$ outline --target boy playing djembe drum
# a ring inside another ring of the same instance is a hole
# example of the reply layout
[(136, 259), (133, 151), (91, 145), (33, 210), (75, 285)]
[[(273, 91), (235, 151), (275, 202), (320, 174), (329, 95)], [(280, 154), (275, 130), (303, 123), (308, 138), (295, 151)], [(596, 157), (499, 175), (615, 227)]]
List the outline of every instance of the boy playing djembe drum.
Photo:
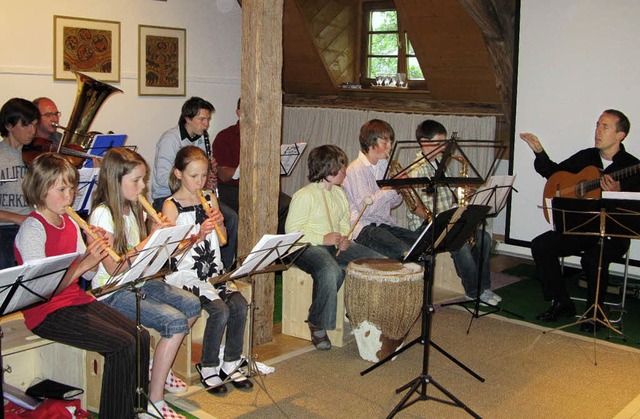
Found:
[(351, 241), (349, 237), (350, 225), (349, 226), (350, 212), (349, 205), (344, 192), (340, 186), (344, 178), (348, 159), (343, 150), (333, 145), (325, 145), (312, 149), (308, 157), (308, 178), (311, 183), (300, 189), (293, 195), (285, 227), (286, 232), (304, 232), (304, 240), (311, 244), (295, 261), (296, 266), (313, 277), (312, 301), (307, 321), (314, 346), (320, 350), (329, 350), (332, 345), (326, 331), (336, 328), (337, 293), (345, 279), (345, 269), (350, 261), (361, 258), (382, 258), (383, 256), (368, 248)]

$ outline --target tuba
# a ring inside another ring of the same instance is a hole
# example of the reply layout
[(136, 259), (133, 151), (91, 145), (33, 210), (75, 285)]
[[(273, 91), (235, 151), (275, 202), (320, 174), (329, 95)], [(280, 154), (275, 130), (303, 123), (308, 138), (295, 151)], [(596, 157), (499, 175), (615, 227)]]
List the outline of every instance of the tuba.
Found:
[(77, 94), (74, 106), (67, 127), (56, 126), (64, 131), (60, 145), (76, 145), (81, 147), (86, 150), (90, 145), (92, 138), (89, 129), (95, 117), (103, 103), (114, 93), (122, 93), (122, 90), (99, 81), (79, 72), (75, 72), (78, 84)]
[[(419, 194), (413, 186), (404, 186), (397, 189), (400, 194), (401, 194), (403, 199), (409, 210), (413, 213), (420, 207), (426, 215), (426, 221), (430, 223), (433, 219), (433, 215), (429, 208), (422, 200)], [(402, 171), (402, 167), (397, 160), (393, 160), (388, 164), (390, 165), (389, 170), (391, 176), (395, 176)]]

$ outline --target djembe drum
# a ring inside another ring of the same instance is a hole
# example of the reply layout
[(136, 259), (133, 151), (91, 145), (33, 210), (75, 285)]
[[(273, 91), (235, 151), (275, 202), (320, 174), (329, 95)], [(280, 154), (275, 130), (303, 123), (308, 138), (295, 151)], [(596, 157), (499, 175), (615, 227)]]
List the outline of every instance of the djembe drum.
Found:
[(421, 312), (423, 289), (423, 267), (414, 263), (403, 264), (394, 259), (359, 259), (349, 263), (346, 271), (345, 286), (345, 304), (348, 317), (351, 323), (360, 355), (365, 360), (376, 362), (393, 353), (402, 343)]

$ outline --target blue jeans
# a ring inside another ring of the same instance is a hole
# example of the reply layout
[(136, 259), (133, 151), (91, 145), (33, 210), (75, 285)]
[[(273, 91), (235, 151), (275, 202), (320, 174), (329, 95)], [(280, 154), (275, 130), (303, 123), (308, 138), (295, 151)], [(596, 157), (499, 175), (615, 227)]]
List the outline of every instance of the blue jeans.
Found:
[[(200, 316), (201, 306), (199, 298), (191, 293), (165, 283), (160, 280), (147, 280), (140, 289), (145, 296), (140, 302), (140, 308), (141, 324), (148, 328), (156, 329), (162, 337), (169, 338), (176, 334), (187, 334), (189, 330), (188, 320)], [(136, 321), (136, 300), (135, 293), (127, 289), (120, 289), (101, 301), (130, 319)]]
[(213, 300), (213, 301), (203, 298), (202, 307), (209, 315), (206, 323), (203, 340), (201, 363), (203, 367), (217, 367), (219, 364), (219, 353), (223, 334), (226, 327), (226, 337), (224, 353), (224, 361), (229, 362), (239, 360), (242, 354), (243, 343), (245, 327), (247, 316), (247, 302), (240, 292), (234, 292), (228, 295), (226, 302), (220, 299)]
[(355, 240), (358, 243), (371, 249), (387, 257), (400, 260), (408, 252), (419, 237), (419, 233), (410, 230), (405, 228), (383, 224), (378, 225), (370, 224), (362, 229)]
[(330, 330), (336, 329), (337, 293), (343, 282), (346, 274), (345, 269), (350, 261), (362, 258), (382, 258), (383, 256), (372, 250), (357, 243), (352, 242), (347, 250), (342, 252), (336, 257), (336, 246), (313, 245), (304, 250), (295, 262), (296, 266), (313, 277), (313, 284), (312, 301), (307, 321), (320, 328)]
[(480, 265), (482, 259), (482, 271), (480, 277), (480, 294), (486, 290), (491, 288), (490, 267), (490, 259), (492, 243), (490, 235), (485, 230), (484, 237), (484, 242), (482, 242), (482, 229), (478, 228), (475, 234), (476, 244), (472, 247), (467, 241), (459, 250), (450, 252), (452, 258), (458, 275), (460, 276), (463, 287), (467, 296), (474, 298), (478, 297), (478, 276)]
[[(223, 202), (219, 201), (219, 207), (224, 219), (224, 224), (227, 231), (227, 245), (220, 247), (220, 255), (224, 266), (226, 270), (230, 270), (234, 263), (236, 255), (237, 245), (238, 223), (238, 215), (234, 210)], [(161, 197), (153, 200), (153, 206), (156, 211), (161, 211), (163, 203), (169, 197)]]
[(18, 265), (14, 253), (14, 242), (20, 226), (18, 225), (4, 225), (0, 227), (0, 269), (4, 269)]

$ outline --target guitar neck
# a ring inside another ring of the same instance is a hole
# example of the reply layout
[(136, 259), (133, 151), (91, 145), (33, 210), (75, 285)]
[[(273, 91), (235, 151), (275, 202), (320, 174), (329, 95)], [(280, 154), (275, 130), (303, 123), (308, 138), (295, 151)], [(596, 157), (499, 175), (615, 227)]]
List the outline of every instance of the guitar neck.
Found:
[[(616, 171), (609, 174), (615, 181), (618, 181), (634, 175), (640, 172), (640, 164), (636, 164)], [(599, 177), (599, 178), (588, 181), (584, 183), (585, 192), (591, 191), (600, 188), (600, 182), (603, 177)]]

